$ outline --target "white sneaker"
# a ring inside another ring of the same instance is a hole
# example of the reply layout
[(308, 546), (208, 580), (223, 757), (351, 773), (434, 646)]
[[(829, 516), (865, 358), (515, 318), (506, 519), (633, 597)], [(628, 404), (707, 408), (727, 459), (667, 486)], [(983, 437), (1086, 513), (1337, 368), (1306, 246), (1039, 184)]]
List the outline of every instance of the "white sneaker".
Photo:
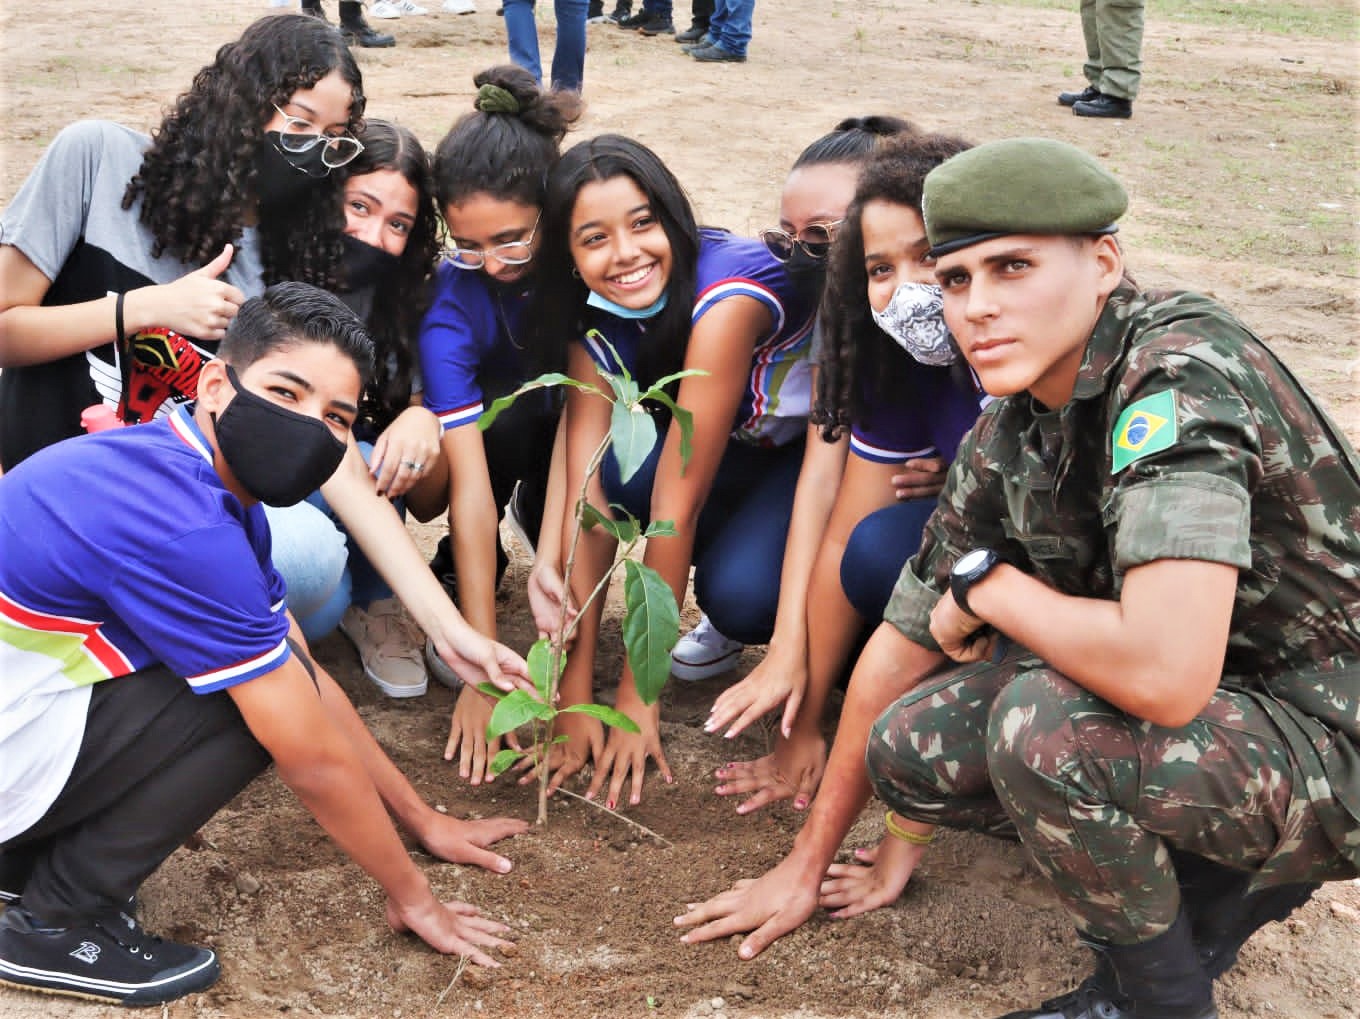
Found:
[(682, 681), (698, 681), (722, 674), (735, 666), (744, 648), (742, 643), (729, 639), (714, 627), (705, 614), (697, 626), (678, 641), (672, 652), (671, 674)]
[(428, 9), (415, 3), (410, 0), (392, 0), (392, 5), (398, 8), (404, 16), (422, 16), (428, 14)]
[(471, 14), (476, 12), (476, 7), (473, 0), (444, 0), (441, 9), (443, 12), (456, 14)]
[(505, 507), (505, 513), (504, 520), (510, 532), (527, 552), (532, 556), (536, 552), (535, 543), (529, 536), (520, 505), (522, 490), (522, 482), (517, 482)]
[(460, 689), (465, 684), (462, 679), (437, 653), (431, 639), (427, 637), (424, 646), (425, 664), (430, 675), (443, 685), (455, 691)]
[(366, 611), (353, 605), (347, 609), (339, 625), (340, 630), (356, 647), (366, 675), (388, 697), (401, 698), (420, 696), (426, 692), (428, 684), (425, 666), (421, 659), (421, 638), (418, 630), (406, 615), (397, 598), (393, 597), (371, 603)]
[(399, 4), (386, 0), (377, 0), (368, 6), (368, 15), (373, 18), (382, 20), (399, 19), (403, 12)]

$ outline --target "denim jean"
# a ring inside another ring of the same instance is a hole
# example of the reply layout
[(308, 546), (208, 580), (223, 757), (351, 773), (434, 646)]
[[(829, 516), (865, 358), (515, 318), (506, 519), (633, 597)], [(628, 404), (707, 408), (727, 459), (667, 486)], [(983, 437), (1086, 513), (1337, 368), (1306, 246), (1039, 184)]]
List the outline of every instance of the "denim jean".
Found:
[[(551, 88), (580, 92), (582, 88), (586, 43), (586, 25), (588, 0), (554, 0), (554, 12), (557, 29), (557, 37), (551, 69)], [(504, 0), (503, 9), (510, 58), (513, 63), (531, 72), (541, 84), (542, 78), (537, 29), (534, 16), (535, 0)]]
[[(366, 607), (370, 602), (391, 597), (392, 592), (344, 528), (319, 491), (291, 507), (264, 507), (271, 529), (273, 563), (287, 584), (286, 604), (309, 643), (323, 637), (335, 629), (351, 604)], [(372, 445), (363, 441), (358, 445), (367, 463), (372, 453)], [(397, 511), (404, 516), (404, 505), (397, 499)]]
[(729, 52), (739, 55), (745, 55), (752, 35), (752, 24), (755, 0), (716, 0), (713, 14), (709, 23), (708, 36), (716, 45)]
[[(698, 521), (693, 552), (695, 599), (716, 628), (729, 638), (748, 644), (767, 644), (773, 632), (785, 546), (803, 450), (801, 441), (771, 450), (730, 439)], [(649, 519), (652, 486), (664, 434), (664, 429), (650, 455), (626, 485), (621, 482), (617, 463), (611, 450), (602, 464), (601, 481), (608, 501), (622, 505), (644, 522)]]
[(852, 530), (841, 559), (840, 574), (843, 591), (859, 615), (871, 626), (879, 624), (905, 563), (919, 550), (925, 524), (937, 504), (933, 497), (898, 502), (868, 515)]

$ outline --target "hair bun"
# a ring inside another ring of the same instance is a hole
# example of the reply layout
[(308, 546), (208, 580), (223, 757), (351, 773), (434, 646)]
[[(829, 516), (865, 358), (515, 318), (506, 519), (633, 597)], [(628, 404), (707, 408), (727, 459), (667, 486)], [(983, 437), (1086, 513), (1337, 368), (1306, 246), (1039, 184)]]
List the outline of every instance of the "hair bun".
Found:
[(474, 107), (481, 112), (491, 114), (498, 114), (518, 115), (521, 111), (520, 103), (513, 93), (502, 86), (487, 82), (479, 86), (474, 102)]

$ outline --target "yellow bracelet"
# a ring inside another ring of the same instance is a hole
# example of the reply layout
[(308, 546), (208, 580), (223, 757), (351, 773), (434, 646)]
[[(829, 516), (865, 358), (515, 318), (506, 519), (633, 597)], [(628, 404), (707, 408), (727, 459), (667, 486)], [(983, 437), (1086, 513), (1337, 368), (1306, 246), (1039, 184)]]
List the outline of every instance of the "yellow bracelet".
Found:
[(888, 833), (912, 845), (923, 846), (930, 844), (934, 837), (934, 830), (926, 834), (922, 834), (910, 831), (904, 828), (899, 824), (893, 811), (889, 810), (885, 816), (885, 824)]

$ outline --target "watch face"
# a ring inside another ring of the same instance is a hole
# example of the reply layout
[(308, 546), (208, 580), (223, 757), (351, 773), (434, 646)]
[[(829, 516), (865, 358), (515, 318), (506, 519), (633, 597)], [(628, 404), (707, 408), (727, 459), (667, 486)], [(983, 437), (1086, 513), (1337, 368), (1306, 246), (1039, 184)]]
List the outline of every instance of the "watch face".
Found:
[(961, 575), (966, 574), (981, 565), (989, 553), (987, 548), (978, 548), (967, 553), (956, 562), (952, 572)]

